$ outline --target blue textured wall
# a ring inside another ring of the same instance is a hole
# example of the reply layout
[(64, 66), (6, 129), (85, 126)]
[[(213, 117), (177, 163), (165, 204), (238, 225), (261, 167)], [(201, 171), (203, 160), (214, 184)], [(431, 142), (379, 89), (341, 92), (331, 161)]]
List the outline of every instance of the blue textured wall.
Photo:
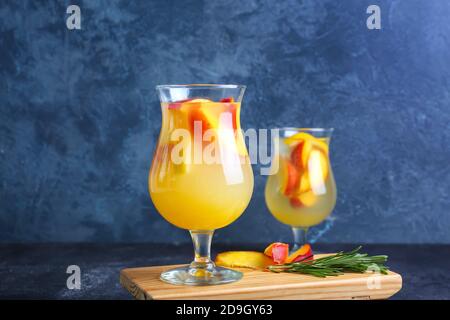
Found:
[[(0, 5), (0, 179), (0, 242), (23, 241), (190, 241), (186, 233), (171, 226), (156, 213), (147, 193), (147, 174), (160, 125), (160, 110), (154, 88), (159, 83), (237, 83), (249, 85), (243, 105), (242, 123), (244, 127), (268, 128), (277, 126), (332, 127), (336, 128), (332, 146), (332, 160), (339, 192), (337, 205), (332, 219), (312, 231), (312, 238), (325, 242), (450, 242), (450, 22), (450, 2), (445, 0), (379, 0), (203, 1), (81, 1), (82, 31), (69, 31), (65, 25), (67, 1), (2, 1)], [(256, 176), (253, 200), (244, 215), (232, 225), (218, 232), (216, 242), (289, 240), (288, 229), (273, 219), (266, 209), (263, 197), (264, 177)], [(369, 4), (381, 5), (382, 31), (366, 29), (366, 9)]]

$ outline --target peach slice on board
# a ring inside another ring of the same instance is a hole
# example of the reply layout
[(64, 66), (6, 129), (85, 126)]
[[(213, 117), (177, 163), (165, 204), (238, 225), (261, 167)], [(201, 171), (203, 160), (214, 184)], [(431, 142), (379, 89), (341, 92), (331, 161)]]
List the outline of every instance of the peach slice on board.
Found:
[(255, 269), (266, 269), (268, 266), (273, 264), (272, 260), (261, 252), (251, 251), (230, 251), (219, 253), (216, 257), (215, 262), (217, 266), (230, 267), (239, 267)]
[(286, 259), (288, 255), (289, 251), (289, 245), (284, 243), (276, 242), (271, 244), (264, 250), (264, 254), (272, 258), (275, 264), (283, 264)]
[(310, 245), (306, 244), (302, 246), (297, 250), (289, 255), (286, 260), (285, 263), (290, 263), (313, 259), (313, 252)]

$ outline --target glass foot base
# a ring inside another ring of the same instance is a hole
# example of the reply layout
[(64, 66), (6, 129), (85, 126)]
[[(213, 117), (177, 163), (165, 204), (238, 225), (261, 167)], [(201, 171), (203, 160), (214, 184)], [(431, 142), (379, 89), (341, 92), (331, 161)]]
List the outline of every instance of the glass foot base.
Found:
[(216, 267), (209, 269), (192, 268), (191, 266), (187, 265), (188, 266), (171, 269), (160, 274), (160, 279), (165, 282), (176, 285), (188, 285), (197, 286), (214, 285), (230, 283), (240, 280), (243, 276), (241, 272), (220, 267)]

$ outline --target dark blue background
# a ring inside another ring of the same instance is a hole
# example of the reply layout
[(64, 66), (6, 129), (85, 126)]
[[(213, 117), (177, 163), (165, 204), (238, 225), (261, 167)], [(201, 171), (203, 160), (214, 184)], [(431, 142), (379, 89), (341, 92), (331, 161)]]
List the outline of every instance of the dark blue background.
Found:
[[(337, 205), (332, 218), (312, 231), (312, 239), (324, 242), (450, 242), (450, 147), (450, 2), (445, 0), (349, 1), (328, 0), (256, 1), (78, 1), (82, 11), (82, 30), (69, 31), (65, 25), (67, 1), (25, 1), (2, 1), (0, 5), (0, 206), (0, 242), (60, 241), (150, 242), (189, 241), (187, 233), (170, 225), (157, 214), (148, 196), (147, 174), (162, 119), (154, 85), (170, 83), (235, 83), (248, 85), (243, 105), (242, 124), (244, 128), (270, 128), (278, 126), (332, 127), (336, 129), (332, 144), (332, 160), (339, 192)], [(216, 233), (216, 242), (265, 242), (291, 239), (288, 229), (274, 220), (265, 207), (263, 193), (265, 178), (256, 174), (254, 195), (249, 208), (234, 224)], [(366, 7), (375, 3), (381, 7), (382, 30), (368, 30)]]

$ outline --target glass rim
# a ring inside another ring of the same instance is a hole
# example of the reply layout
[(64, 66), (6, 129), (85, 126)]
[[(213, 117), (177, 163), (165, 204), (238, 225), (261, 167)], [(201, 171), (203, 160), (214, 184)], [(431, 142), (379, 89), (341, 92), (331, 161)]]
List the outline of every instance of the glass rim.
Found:
[(245, 85), (231, 84), (191, 84), (177, 85), (167, 84), (165, 85), (158, 85), (157, 84), (156, 89), (162, 89), (183, 88), (196, 89), (245, 89), (246, 87)]

